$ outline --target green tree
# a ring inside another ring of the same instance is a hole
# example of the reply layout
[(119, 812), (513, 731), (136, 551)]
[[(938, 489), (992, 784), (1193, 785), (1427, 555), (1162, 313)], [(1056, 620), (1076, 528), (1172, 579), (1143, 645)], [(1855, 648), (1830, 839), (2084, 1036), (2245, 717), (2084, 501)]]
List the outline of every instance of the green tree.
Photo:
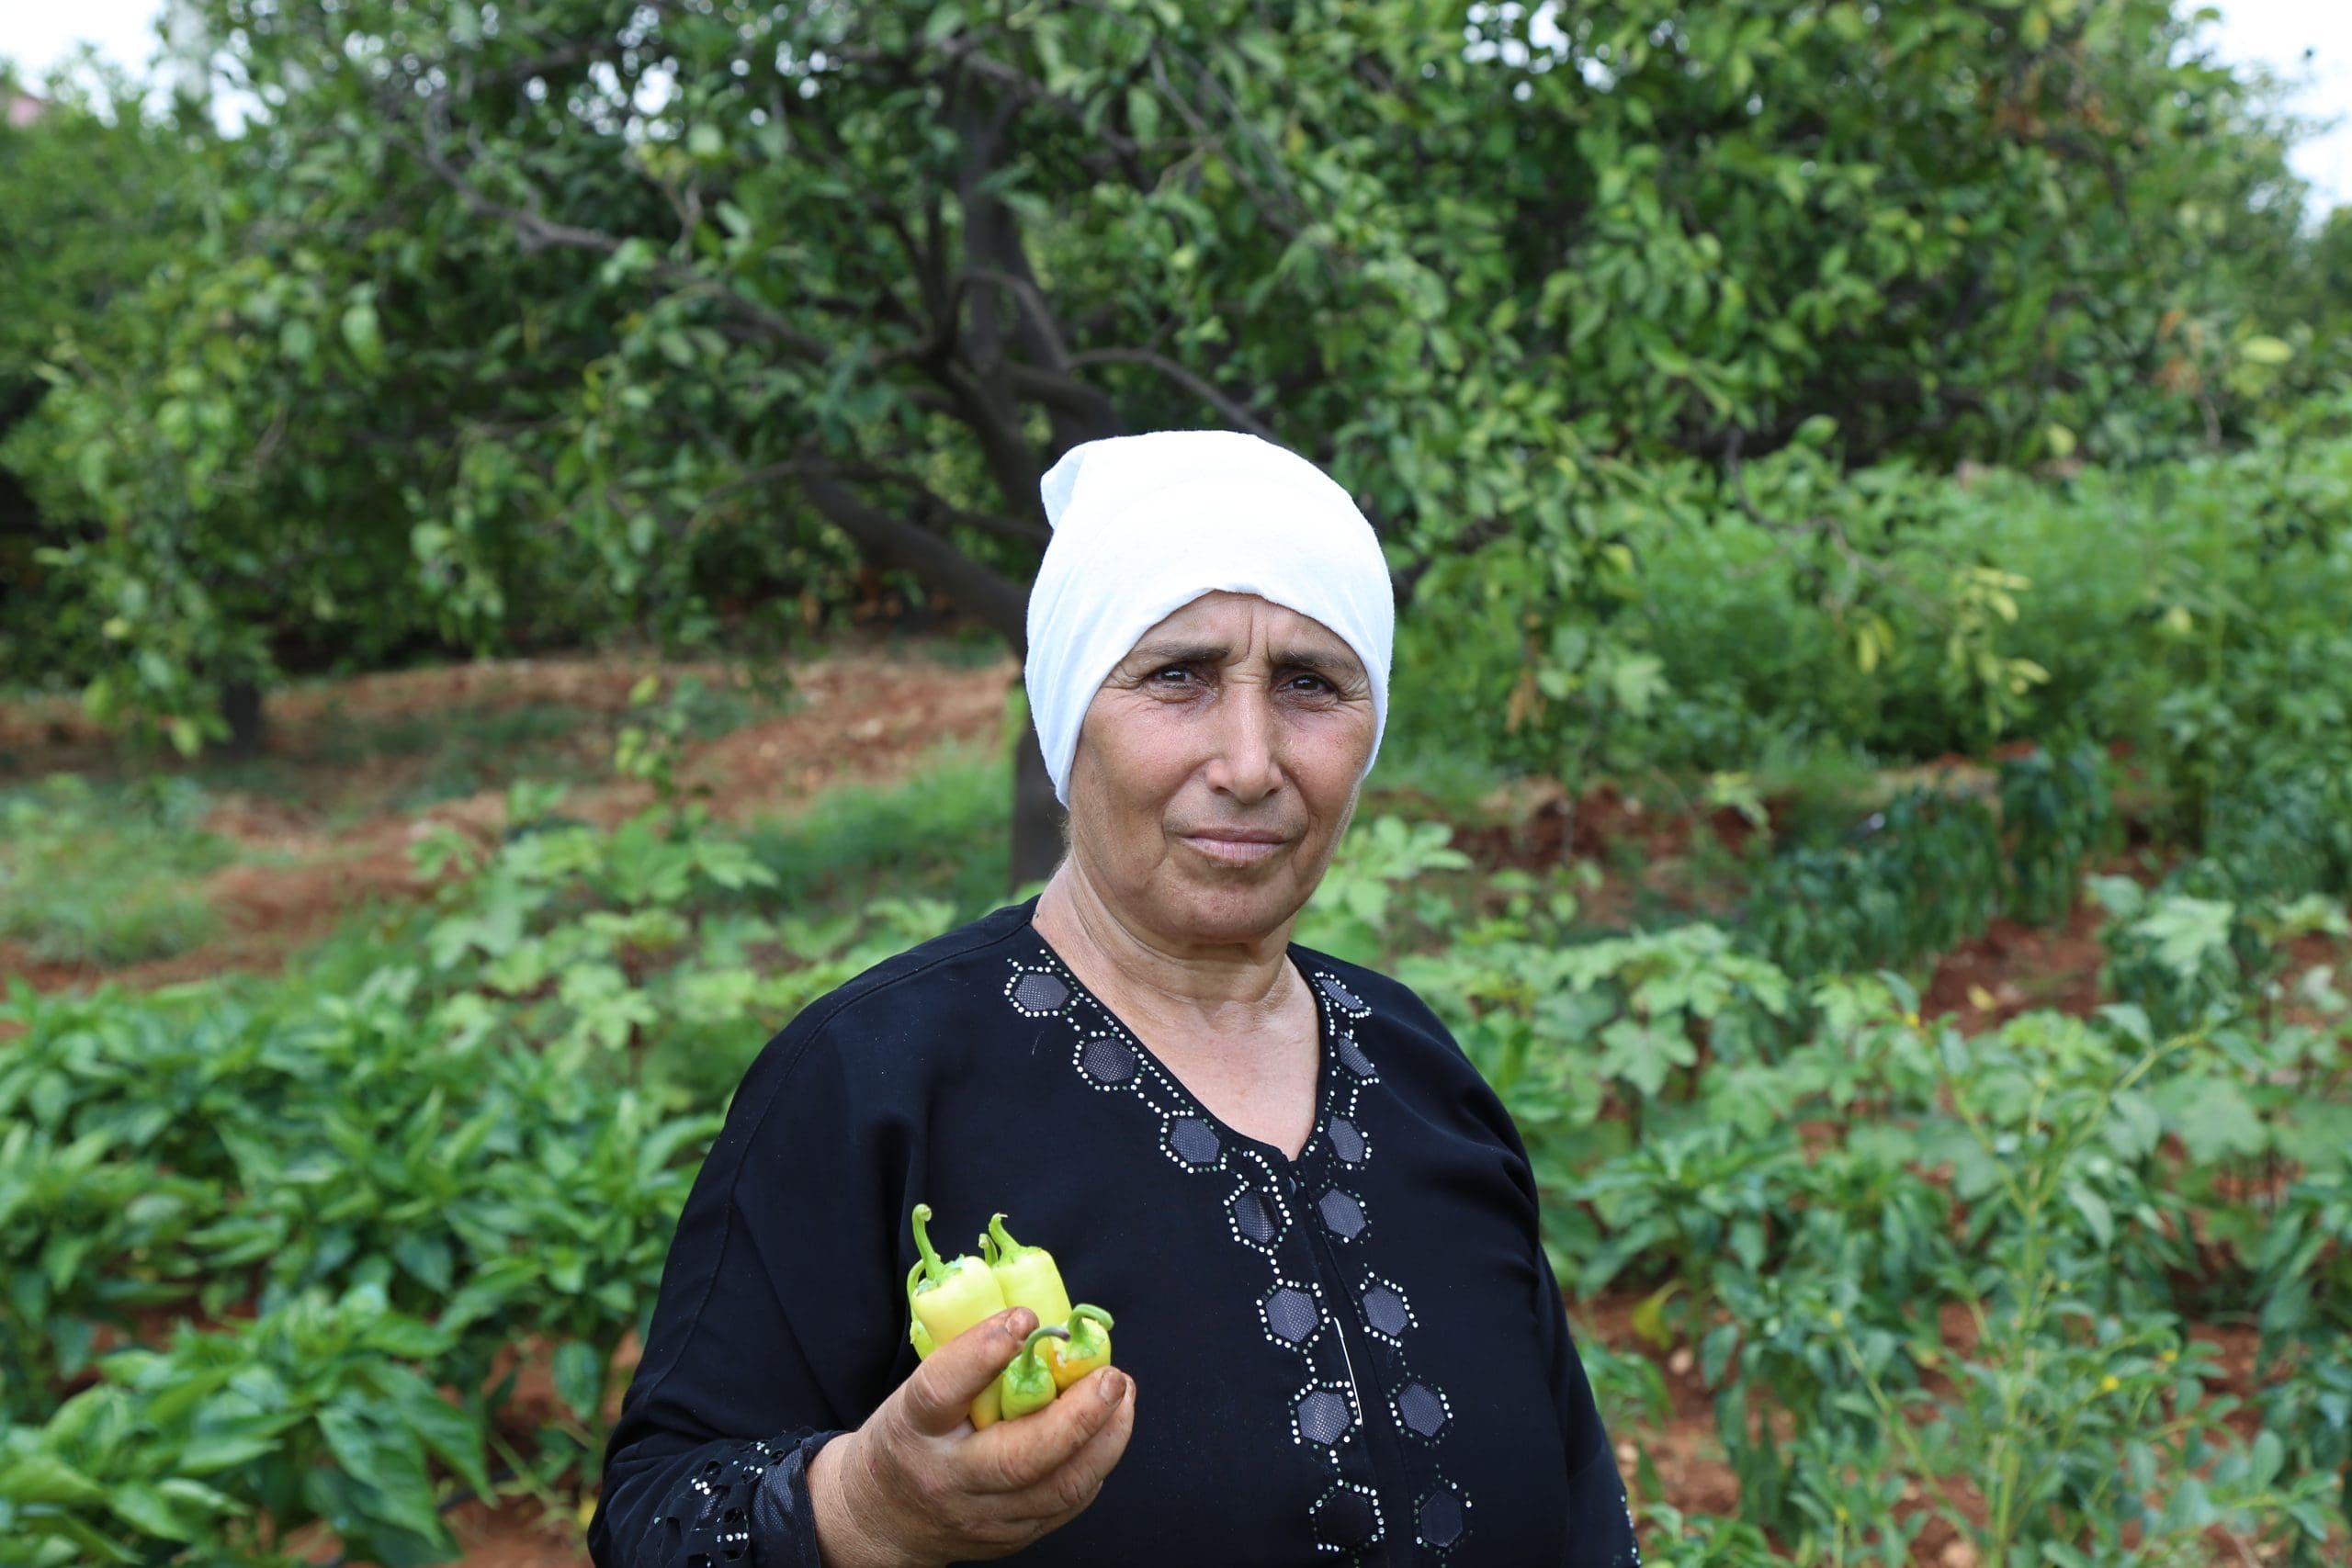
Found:
[[(551, 0), (523, 9), (452, 0), (354, 0), (334, 8), (207, 0), (207, 20), (266, 110), (232, 161), (240, 226), (153, 305), (172, 318), (91, 353), (17, 460), (112, 516), (156, 519), (71, 568), (103, 598), (177, 551), (210, 575), (158, 619), (121, 616), (140, 702), (188, 705), (225, 668), (266, 668), (255, 617), (326, 615), (373, 637), (419, 618), (487, 639), (546, 592), (569, 600), (575, 626), (644, 615), (685, 636), (707, 625), (709, 555), (724, 538), (787, 538), (806, 564), (842, 543), (1022, 646), (1024, 585), (1045, 536), (1035, 479), (1071, 442), (1128, 429), (1211, 423), (1267, 433), (1329, 465), (1367, 505), (1420, 613), (1525, 627), (1550, 685), (1607, 708), (1645, 702), (1654, 674), (1611, 639), (1610, 609), (1638, 592), (1642, 517), (1657, 504), (1733, 508), (1726, 476), (1809, 432), (1846, 460), (2137, 457), (2233, 435), (2270, 385), (2233, 372), (2276, 357), (2263, 270), (2294, 251), (2300, 203), (2261, 94), (2192, 51), (2167, 0), (2018, 0), (1901, 6), (1628, 0), (1568, 7), (1221, 0), (798, 6), (767, 0)], [(1038, 874), (1058, 847), (1041, 766), (1026, 750), (1017, 783), (1015, 876)], [(1579, 745), (1589, 715), (1565, 704), (1528, 728), (1534, 754), (1555, 761)], [(1498, 714), (1521, 671), (1502, 668), (1471, 694)]]
[[(201, 231), (204, 216), (186, 180), (203, 137), (202, 128), (115, 107), (138, 103), (130, 82), (85, 63), (83, 69), (42, 84), (38, 94), (0, 62), (0, 97), (38, 106), (23, 124), (0, 121), (0, 440), (30, 417), (50, 388), (42, 370), (60, 332), (100, 316)], [(16, 475), (0, 466), (0, 669), (27, 671), (70, 662), (51, 615), (71, 598), (54, 591), (35, 552), (84, 523), (78, 510), (45, 519)]]

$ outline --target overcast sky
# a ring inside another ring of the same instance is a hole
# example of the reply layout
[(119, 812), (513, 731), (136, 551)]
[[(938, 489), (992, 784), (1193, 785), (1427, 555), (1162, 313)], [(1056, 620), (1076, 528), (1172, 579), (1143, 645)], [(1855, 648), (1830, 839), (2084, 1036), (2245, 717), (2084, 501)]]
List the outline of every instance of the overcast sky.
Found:
[[(2211, 0), (2223, 16), (2217, 33), (2225, 58), (2265, 62), (2301, 87), (2293, 103), (2303, 115), (2338, 122), (2299, 148), (2293, 163), (2324, 205), (2352, 204), (2352, 5), (2344, 0)], [(31, 75), (43, 72), (85, 39), (96, 44), (105, 55), (128, 66), (141, 66), (152, 57), (160, 0), (75, 0), (70, 4), (7, 0), (0, 13), (0, 56), (11, 57)]]

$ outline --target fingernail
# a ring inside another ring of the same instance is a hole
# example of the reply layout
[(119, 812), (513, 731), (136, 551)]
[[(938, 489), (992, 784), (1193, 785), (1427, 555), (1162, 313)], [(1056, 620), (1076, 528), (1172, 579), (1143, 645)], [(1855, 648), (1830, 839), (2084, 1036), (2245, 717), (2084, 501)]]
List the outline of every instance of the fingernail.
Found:
[(1029, 1334), (1038, 1325), (1035, 1313), (1023, 1307), (1014, 1309), (1006, 1322), (1006, 1326), (1014, 1341), (1024, 1341)]
[(1105, 1372), (1097, 1380), (1099, 1395), (1102, 1402), (1107, 1404), (1115, 1405), (1125, 1394), (1126, 1382), (1125, 1375), (1114, 1371)]

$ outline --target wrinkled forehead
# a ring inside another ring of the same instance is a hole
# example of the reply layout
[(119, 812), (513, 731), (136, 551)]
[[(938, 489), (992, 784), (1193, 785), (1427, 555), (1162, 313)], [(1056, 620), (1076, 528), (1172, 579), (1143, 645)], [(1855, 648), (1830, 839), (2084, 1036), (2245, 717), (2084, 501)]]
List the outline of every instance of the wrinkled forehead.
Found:
[(1120, 662), (1123, 668), (1137, 663), (1209, 662), (1231, 663), (1263, 655), (1275, 664), (1295, 664), (1362, 677), (1365, 671), (1359, 657), (1344, 638), (1314, 617), (1255, 594), (1216, 590), (1188, 602), (1145, 631)]

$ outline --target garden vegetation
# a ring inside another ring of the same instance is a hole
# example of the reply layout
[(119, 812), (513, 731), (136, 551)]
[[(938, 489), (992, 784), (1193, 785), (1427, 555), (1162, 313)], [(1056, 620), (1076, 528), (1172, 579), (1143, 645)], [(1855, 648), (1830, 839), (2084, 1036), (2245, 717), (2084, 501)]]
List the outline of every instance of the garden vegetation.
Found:
[[(0, 343), (0, 657), (20, 699), (65, 692), (137, 741), (156, 781), (0, 781), (0, 952), (123, 964), (202, 942), (205, 781), (266, 750), (268, 697), (292, 679), (479, 654), (624, 644), (791, 666), (876, 606), (1017, 653), (1039, 471), (1074, 440), (1169, 424), (1261, 429), (1331, 467), (1379, 525), (1401, 600), (1391, 740), (1298, 941), (1397, 973), (1431, 1002), (1515, 1114), (1537, 1167), (1550, 1249), (1634, 1491), (1649, 1561), (1694, 1564), (2341, 1562), (2352, 1540), (2352, 224), (2309, 211), (2267, 89), (2216, 64), (2167, 0), (1626, 0), (1562, 6), (1136, 0), (1028, 6), (202, 1), (222, 65), (260, 106), (241, 131), (74, 97), (1, 141)], [(1017, 704), (998, 744), (764, 821), (717, 815), (680, 763), (733, 716), (650, 680), (612, 750), (655, 804), (614, 824), (571, 814), (561, 781), (513, 778), (493, 832), (424, 831), (411, 850), (425, 896), (361, 916), (276, 971), (140, 989), (9, 987), (0, 1011), (0, 1564), (447, 1561), (452, 1509), (493, 1495), (578, 1518), (686, 1188), (750, 1056), (803, 1005), (871, 964), (1035, 887), (1058, 839)], [(2037, 942), (2071, 957), (1980, 986), (1973, 962)], [(1692, 1433), (1733, 1499), (1677, 1495)]]

